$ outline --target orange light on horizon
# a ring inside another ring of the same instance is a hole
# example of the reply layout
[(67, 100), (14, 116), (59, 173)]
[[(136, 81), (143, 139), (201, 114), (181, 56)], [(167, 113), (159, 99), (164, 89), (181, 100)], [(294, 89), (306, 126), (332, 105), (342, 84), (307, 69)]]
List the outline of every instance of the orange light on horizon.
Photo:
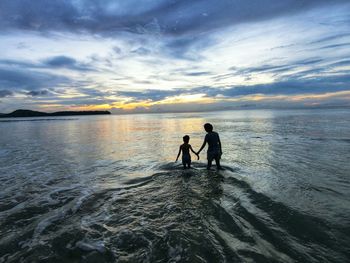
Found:
[[(339, 91), (339, 92), (316, 94), (303, 94), (291, 96), (289, 95), (272, 95), (256, 94), (237, 97), (225, 97), (223, 96), (211, 98), (206, 96), (206, 94), (186, 94), (169, 97), (156, 101), (150, 100), (135, 101), (130, 98), (121, 98), (121, 99), (109, 104), (85, 105), (81, 105), (77, 106), (73, 105), (67, 107), (56, 102), (53, 104), (46, 103), (39, 106), (42, 109), (46, 109), (50, 111), (55, 110), (73, 110), (84, 111), (107, 110), (116, 109), (128, 111), (132, 111), (138, 108), (149, 109), (154, 106), (165, 105), (194, 104), (210, 104), (224, 102), (252, 102), (267, 101), (265, 102), (273, 101), (300, 102), (312, 100), (325, 100), (331, 98), (341, 98), (350, 100), (350, 91)], [(309, 101), (307, 105), (311, 105)]]

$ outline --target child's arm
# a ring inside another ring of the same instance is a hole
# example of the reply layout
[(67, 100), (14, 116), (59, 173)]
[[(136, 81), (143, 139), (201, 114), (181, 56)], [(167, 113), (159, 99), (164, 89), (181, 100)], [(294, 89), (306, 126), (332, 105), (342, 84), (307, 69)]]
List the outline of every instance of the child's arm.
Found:
[(182, 144), (179, 148), (179, 151), (175, 162), (177, 162), (179, 157), (181, 153), (182, 148)]
[(204, 141), (200, 149), (197, 153), (197, 155), (199, 155), (201, 151), (202, 151), (205, 146), (207, 141), (206, 140), (206, 136), (204, 140)]
[(197, 160), (199, 160), (199, 156), (193, 149), (191, 145), (190, 146), (190, 150), (197, 156)]

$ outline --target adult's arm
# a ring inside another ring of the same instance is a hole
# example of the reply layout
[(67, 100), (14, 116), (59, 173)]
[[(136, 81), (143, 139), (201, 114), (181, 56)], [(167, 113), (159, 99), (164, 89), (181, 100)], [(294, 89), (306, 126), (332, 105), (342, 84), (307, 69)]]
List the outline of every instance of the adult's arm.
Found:
[(204, 141), (200, 149), (197, 153), (198, 156), (199, 154), (203, 149), (205, 146), (207, 141), (207, 137), (205, 137)]
[(193, 150), (192, 146), (190, 146), (190, 150), (196, 155), (198, 160), (199, 160), (199, 155)]
[(222, 148), (221, 141), (218, 133), (217, 137), (218, 135), (218, 140), (219, 146), (220, 154), (222, 154)]

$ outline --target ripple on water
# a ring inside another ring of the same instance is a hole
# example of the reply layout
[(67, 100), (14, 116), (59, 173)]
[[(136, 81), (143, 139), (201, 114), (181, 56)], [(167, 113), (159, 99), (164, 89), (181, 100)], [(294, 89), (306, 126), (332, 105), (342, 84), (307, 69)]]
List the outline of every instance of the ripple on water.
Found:
[[(36, 210), (33, 205), (20, 208), (17, 213), (3, 214), (1, 232), (2, 262), (15, 262), (22, 257), (29, 261), (57, 262), (64, 261), (103, 262), (273, 262), (307, 262), (334, 261), (346, 258), (346, 251), (341, 251), (336, 247), (340, 244), (335, 238), (340, 230), (321, 219), (304, 214), (255, 191), (244, 179), (236, 176), (237, 168), (228, 168), (223, 172), (207, 171), (200, 165), (191, 170), (184, 171), (173, 165), (164, 165), (159, 173), (149, 177), (128, 180), (122, 187), (101, 190), (81, 188), (76, 186), (54, 189), (47, 196), (48, 200), (39, 206), (43, 210)], [(16, 225), (10, 225), (15, 221)]]

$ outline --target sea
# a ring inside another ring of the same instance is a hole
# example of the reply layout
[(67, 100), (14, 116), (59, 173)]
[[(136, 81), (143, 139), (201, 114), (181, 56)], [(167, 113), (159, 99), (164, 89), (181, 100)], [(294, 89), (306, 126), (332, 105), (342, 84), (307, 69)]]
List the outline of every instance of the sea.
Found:
[[(350, 109), (314, 109), (310, 110), (249, 110), (191, 113), (177, 113), (0, 119), (0, 262), (225, 262), (350, 262)], [(205, 137), (203, 125), (210, 122), (221, 137), (223, 154), (221, 159), (223, 170), (206, 169), (206, 149), (201, 152), (199, 161), (192, 153), (192, 169), (183, 169), (181, 161), (174, 162), (184, 135), (190, 135), (190, 143), (195, 150), (199, 149)]]

